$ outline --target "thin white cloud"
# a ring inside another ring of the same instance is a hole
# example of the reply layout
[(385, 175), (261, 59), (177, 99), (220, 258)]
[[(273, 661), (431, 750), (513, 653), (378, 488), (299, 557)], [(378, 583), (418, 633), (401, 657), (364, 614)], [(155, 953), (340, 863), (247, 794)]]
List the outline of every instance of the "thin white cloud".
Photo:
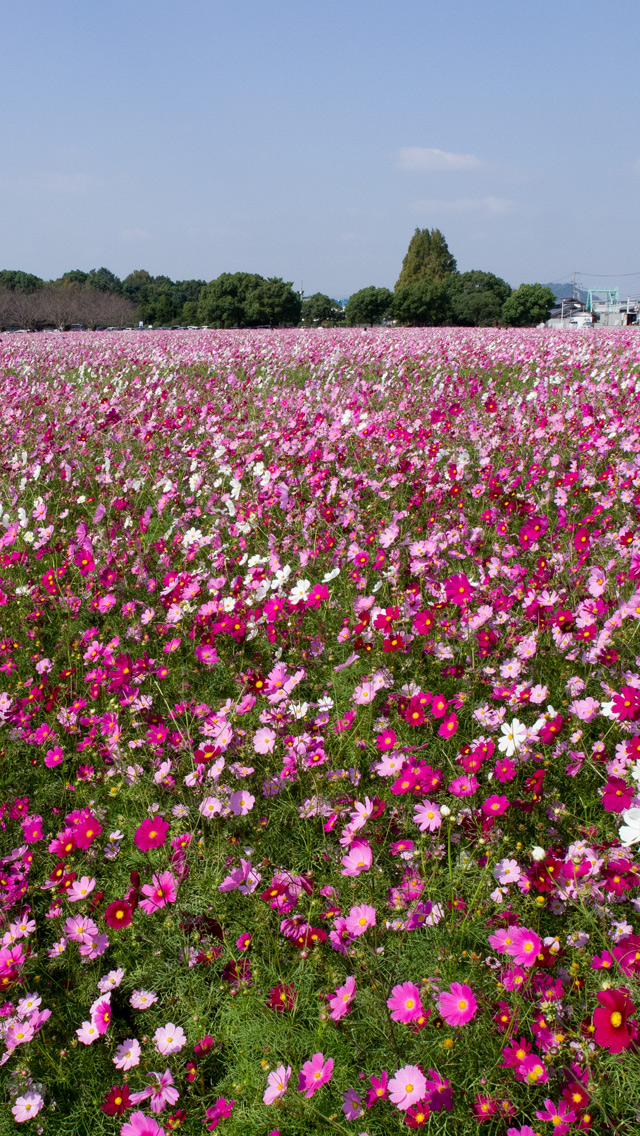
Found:
[(415, 171), (438, 172), (455, 172), (475, 169), (482, 165), (481, 160), (471, 154), (448, 152), (436, 148), (407, 147), (400, 149), (398, 156), (398, 164), (401, 169)]
[(151, 235), (149, 231), (141, 228), (128, 228), (120, 231), (118, 235), (119, 239), (126, 242), (137, 241), (145, 241), (150, 239)]
[(423, 213), (446, 213), (450, 214), (483, 213), (493, 215), (502, 215), (513, 212), (516, 204), (510, 199), (489, 195), (482, 198), (463, 197), (451, 200), (435, 199), (426, 199), (417, 201), (412, 204), (413, 211)]

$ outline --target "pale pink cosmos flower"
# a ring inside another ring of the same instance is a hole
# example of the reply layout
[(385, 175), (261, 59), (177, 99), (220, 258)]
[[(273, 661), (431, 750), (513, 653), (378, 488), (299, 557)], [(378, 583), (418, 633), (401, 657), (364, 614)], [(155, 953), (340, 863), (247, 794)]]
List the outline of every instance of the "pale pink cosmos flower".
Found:
[(348, 1013), (356, 993), (356, 986), (354, 976), (348, 976), (344, 984), (338, 987), (334, 996), (328, 1000), (331, 1008), (331, 1012), (330, 1016), (332, 1020), (338, 1021)]
[(139, 1010), (143, 1010), (148, 1008), (158, 1000), (158, 996), (155, 992), (135, 989), (132, 993), (130, 1000), (132, 1007)]
[(597, 717), (600, 707), (600, 702), (590, 696), (586, 698), (572, 701), (569, 706), (569, 710), (581, 721), (590, 722)]
[(36, 1116), (42, 1108), (44, 1103), (44, 1099), (39, 1093), (33, 1092), (29, 1092), (16, 1098), (15, 1102), (11, 1110), (17, 1123), (22, 1123)]
[(96, 880), (92, 877), (84, 876), (79, 880), (75, 880), (66, 893), (66, 897), (69, 902), (77, 902), (87, 897), (94, 889), (96, 885)]
[(141, 1051), (140, 1043), (135, 1039), (127, 1039), (118, 1046), (113, 1062), (117, 1069), (121, 1069), (126, 1071), (139, 1064)]
[(185, 1034), (181, 1027), (177, 1026), (170, 1022), (163, 1027), (159, 1027), (156, 1031), (153, 1038), (158, 1052), (164, 1055), (168, 1055), (180, 1051), (186, 1043), (187, 1039)]
[(353, 937), (357, 937), (365, 933), (368, 928), (376, 925), (376, 908), (370, 905), (363, 904), (358, 906), (351, 907), (349, 914), (346, 918), (346, 925), (348, 930)]
[(376, 693), (377, 687), (374, 688), (374, 683), (371, 681), (357, 685), (354, 691), (351, 699), (359, 705), (366, 705), (372, 703)]
[(276, 734), (272, 729), (265, 727), (257, 731), (253, 739), (253, 743), (255, 752), (261, 754), (272, 753), (276, 739)]
[(307, 1099), (311, 1098), (315, 1092), (332, 1078), (334, 1064), (333, 1059), (329, 1058), (325, 1061), (323, 1054), (319, 1051), (309, 1060), (304, 1063), (299, 1074), (298, 1091), (303, 1092)]
[(247, 815), (249, 811), (253, 808), (255, 801), (255, 797), (248, 792), (243, 790), (238, 790), (232, 794), (229, 800), (229, 808), (233, 815), (240, 816)]
[(263, 1096), (263, 1102), (267, 1105), (272, 1104), (283, 1096), (286, 1091), (292, 1071), (291, 1066), (280, 1065), (268, 1074), (267, 1087)]
[(419, 989), (413, 983), (408, 981), (393, 987), (391, 996), (387, 1000), (387, 1004), (392, 1020), (404, 1023), (408, 1023), (421, 1016), (424, 1012)]
[(23, 1019), (38, 1009), (42, 1000), (40, 996), (34, 993), (28, 993), (23, 996), (18, 1003), (16, 1011), (18, 1017)]
[(94, 921), (88, 917), (84, 916), (76, 916), (66, 920), (64, 927), (65, 934), (69, 939), (81, 943), (89, 942), (93, 937), (98, 935), (98, 928)]
[(436, 804), (426, 799), (414, 807), (414, 822), (418, 827), (421, 832), (429, 831), (434, 832), (441, 826), (442, 820), (440, 810)]
[(461, 1026), (466, 1024), (474, 1017), (477, 1010), (477, 1002), (472, 990), (468, 985), (455, 982), (451, 984), (449, 992), (441, 992), (438, 999), (438, 1012), (450, 1026)]
[(395, 1075), (389, 1082), (389, 1099), (400, 1110), (405, 1111), (424, 1097), (427, 1087), (427, 1082), (419, 1067), (412, 1065), (407, 1065), (397, 1071)]
[(152, 914), (169, 903), (175, 903), (177, 898), (177, 883), (170, 871), (165, 871), (159, 875), (154, 874), (152, 878), (152, 884), (142, 886), (142, 892), (147, 898), (140, 901), (139, 906), (148, 914)]
[(202, 816), (209, 818), (219, 815), (222, 810), (222, 802), (214, 796), (206, 796), (199, 806), (199, 811)]
[(505, 858), (496, 864), (494, 871), (494, 876), (501, 885), (517, 882), (521, 876), (521, 870), (516, 860)]
[(341, 860), (343, 867), (341, 874), (344, 876), (354, 877), (359, 875), (363, 872), (369, 870), (372, 864), (372, 852), (368, 843), (361, 841), (356, 841), (348, 852)]
[(119, 987), (124, 976), (125, 972), (123, 968), (119, 968), (108, 972), (108, 974), (100, 978), (98, 982), (98, 988), (102, 994), (110, 990)]
[(179, 1098), (179, 1092), (175, 1087), (173, 1077), (168, 1067), (163, 1074), (155, 1072), (150, 1073), (150, 1077), (155, 1079), (144, 1089), (131, 1095), (130, 1099), (133, 1104), (138, 1104), (151, 1097), (150, 1106), (152, 1112), (157, 1113), (162, 1111), (168, 1106), (173, 1106)]
[(109, 940), (106, 932), (92, 937), (87, 936), (84, 941), (79, 944), (79, 954), (92, 960), (104, 954), (109, 945)]
[(92, 1021), (85, 1021), (76, 1031), (79, 1041), (85, 1045), (89, 1045), (96, 1041), (100, 1036), (100, 1032), (96, 1023)]

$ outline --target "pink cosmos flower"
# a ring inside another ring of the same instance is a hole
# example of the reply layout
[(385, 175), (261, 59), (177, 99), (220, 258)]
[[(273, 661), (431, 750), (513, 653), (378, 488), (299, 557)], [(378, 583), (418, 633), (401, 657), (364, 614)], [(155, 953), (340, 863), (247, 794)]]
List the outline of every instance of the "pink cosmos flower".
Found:
[(553, 1126), (553, 1130), (554, 1136), (565, 1136), (569, 1131), (570, 1125), (576, 1118), (576, 1114), (562, 1099), (556, 1106), (552, 1100), (547, 1098), (544, 1102), (545, 1110), (536, 1110), (536, 1116), (538, 1119), (550, 1121)]
[(306, 1098), (310, 1099), (319, 1089), (332, 1078), (334, 1064), (333, 1059), (329, 1058), (325, 1061), (323, 1054), (319, 1052), (314, 1054), (312, 1058), (304, 1063), (299, 1074), (298, 1091), (303, 1092)]
[(95, 878), (84, 876), (79, 880), (75, 880), (66, 893), (66, 897), (69, 902), (76, 902), (85, 898), (94, 890), (96, 883)]
[(75, 1031), (80, 1042), (85, 1045), (89, 1045), (98, 1040), (100, 1033), (97, 1025), (92, 1021), (85, 1021), (80, 1028)]
[(355, 841), (348, 853), (341, 860), (343, 867), (341, 874), (344, 876), (353, 877), (358, 876), (363, 872), (369, 870), (372, 864), (372, 852), (369, 844), (363, 841)]
[(441, 814), (438, 805), (426, 799), (414, 807), (414, 821), (421, 832), (429, 831), (432, 832), (437, 830), (441, 825)]
[(183, 1048), (187, 1041), (186, 1035), (181, 1027), (177, 1026), (170, 1022), (163, 1027), (159, 1027), (156, 1031), (153, 1038), (157, 1051), (165, 1056), (179, 1051)]
[(355, 1120), (362, 1116), (364, 1111), (362, 1107), (361, 1096), (353, 1089), (349, 1089), (344, 1092), (342, 1110), (347, 1120)]
[(338, 1021), (348, 1013), (356, 993), (356, 989), (355, 978), (351, 976), (346, 979), (345, 984), (337, 988), (334, 996), (328, 1000), (331, 1008), (331, 1012), (330, 1016), (332, 1020)]
[(426, 1079), (418, 1066), (412, 1065), (407, 1065), (397, 1071), (395, 1075), (389, 1082), (389, 1099), (400, 1110), (405, 1111), (424, 1097), (427, 1085)]
[(127, 1070), (138, 1065), (140, 1060), (141, 1050), (140, 1043), (135, 1039), (127, 1039), (118, 1046), (113, 1062), (117, 1069)]
[(485, 800), (482, 806), (483, 813), (487, 816), (497, 816), (502, 814), (509, 808), (510, 802), (505, 796), (492, 795)]
[(474, 1017), (477, 1010), (477, 1002), (472, 990), (468, 985), (455, 982), (450, 985), (450, 992), (442, 992), (438, 999), (438, 1009), (440, 1014), (449, 1025), (457, 1027), (465, 1025)]
[(229, 808), (233, 815), (240, 816), (247, 815), (253, 808), (255, 801), (255, 796), (244, 790), (238, 790), (232, 794), (229, 800)]
[(494, 872), (494, 876), (501, 885), (505, 885), (519, 880), (521, 875), (521, 870), (516, 860), (505, 858), (497, 863)]
[(139, 1110), (131, 1114), (129, 1121), (124, 1123), (120, 1130), (120, 1136), (165, 1136), (165, 1132), (154, 1118), (148, 1117)]
[(170, 826), (160, 817), (146, 818), (137, 829), (134, 836), (134, 844), (142, 851), (146, 851), (160, 847), (165, 843)]
[(130, 1003), (133, 1008), (140, 1010), (146, 1009), (158, 1001), (158, 995), (154, 992), (142, 990), (134, 990), (130, 998)]
[(387, 1006), (391, 1012), (392, 1020), (404, 1023), (408, 1023), (421, 1016), (424, 1012), (419, 989), (413, 983), (408, 981), (393, 987), (391, 996), (387, 1000)]
[(220, 814), (222, 810), (222, 802), (217, 798), (213, 796), (206, 796), (201, 803), (198, 810), (201, 815), (208, 818), (211, 818)]
[(506, 952), (519, 964), (523, 966), (532, 966), (541, 950), (542, 944), (541, 940), (536, 933), (525, 928), (510, 928), (512, 942), (506, 946)]
[(177, 883), (170, 871), (165, 871), (159, 875), (153, 874), (152, 879), (152, 884), (142, 886), (142, 892), (147, 898), (140, 901), (139, 907), (148, 914), (152, 914), (167, 904), (176, 902), (177, 896)]
[(91, 1008), (91, 1021), (97, 1028), (100, 1035), (105, 1034), (111, 1021), (111, 1017), (110, 992), (95, 1002)]
[(44, 1103), (44, 1099), (39, 1093), (33, 1092), (28, 1092), (23, 1095), (17, 1097), (11, 1110), (17, 1123), (22, 1123), (36, 1116), (42, 1108)]
[(81, 849), (85, 850), (89, 848), (91, 844), (102, 832), (102, 826), (96, 818), (90, 815), (83, 819), (75, 826), (73, 830), (76, 846)]
[(471, 597), (473, 593), (471, 585), (465, 574), (456, 574), (445, 580), (445, 594), (448, 602), (461, 606)]
[(454, 779), (449, 786), (449, 791), (454, 795), (458, 797), (463, 797), (473, 795), (479, 787), (479, 783), (475, 776), (472, 775), (468, 776), (462, 776)]
[(146, 1088), (131, 1095), (130, 1099), (133, 1104), (138, 1104), (151, 1097), (150, 1106), (152, 1112), (158, 1113), (168, 1106), (174, 1105), (180, 1096), (179, 1091), (175, 1088), (173, 1077), (168, 1067), (162, 1075), (156, 1072), (151, 1073), (150, 1077), (155, 1078)]
[(348, 930), (353, 937), (357, 937), (365, 933), (368, 928), (376, 925), (376, 910), (373, 906), (364, 904), (352, 907), (346, 921), (346, 925)]
[(49, 768), (53, 768), (61, 763), (64, 759), (64, 754), (62, 750), (59, 746), (56, 746), (49, 750), (48, 750), (43, 763)]
[(272, 753), (275, 745), (276, 735), (272, 729), (265, 727), (257, 731), (253, 739), (253, 743), (255, 752), (261, 754)]
[(267, 1105), (272, 1104), (283, 1096), (286, 1091), (292, 1071), (291, 1066), (280, 1065), (268, 1074), (267, 1087), (263, 1096), (263, 1102)]

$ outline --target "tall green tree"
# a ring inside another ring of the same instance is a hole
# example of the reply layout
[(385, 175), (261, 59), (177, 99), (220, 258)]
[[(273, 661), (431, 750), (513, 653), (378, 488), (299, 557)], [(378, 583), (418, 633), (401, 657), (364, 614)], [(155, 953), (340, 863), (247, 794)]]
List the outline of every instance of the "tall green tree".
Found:
[(451, 316), (451, 305), (449, 292), (446, 283), (436, 280), (422, 279), (399, 289), (393, 294), (392, 311), (393, 317), (401, 324), (408, 326), (440, 326), (448, 322)]
[(302, 300), (301, 317), (303, 324), (311, 326), (314, 324), (331, 321), (333, 318), (333, 309), (338, 306), (327, 294), (316, 293)]
[(425, 279), (440, 281), (444, 280), (456, 271), (457, 266), (456, 261), (449, 249), (443, 233), (438, 229), (424, 229), (416, 228), (403, 261), (401, 272), (395, 286), (395, 292), (401, 288)]
[(538, 283), (532, 284), (521, 284), (519, 288), (513, 292), (503, 304), (502, 313), (502, 319), (506, 325), (519, 327), (534, 326), (547, 320), (556, 302), (555, 296), (550, 288)]
[(44, 287), (44, 280), (32, 274), (19, 270), (5, 270), (0, 270), (0, 288), (7, 289), (11, 291), (18, 291), (30, 294)]
[(467, 326), (497, 326), (501, 323), (503, 305), (511, 294), (511, 287), (507, 282), (491, 273), (478, 270), (453, 274), (446, 283), (450, 295), (452, 320), (456, 325)]
[(346, 303), (345, 314), (346, 322), (351, 326), (363, 325), (368, 326), (379, 324), (390, 314), (394, 295), (386, 288), (377, 288), (373, 286), (369, 286), (353, 294)]
[(294, 290), (291, 282), (286, 282), (279, 278), (270, 278), (266, 280), (258, 274), (238, 272), (233, 274), (224, 273), (207, 284), (201, 291), (198, 302), (198, 321), (219, 328), (270, 326), (292, 326), (299, 322), (301, 306), (300, 296)]

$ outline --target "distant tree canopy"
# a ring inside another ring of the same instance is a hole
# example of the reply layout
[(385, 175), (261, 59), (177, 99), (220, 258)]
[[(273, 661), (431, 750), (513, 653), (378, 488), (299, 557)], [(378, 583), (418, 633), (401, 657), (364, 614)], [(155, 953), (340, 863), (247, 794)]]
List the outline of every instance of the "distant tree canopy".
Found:
[(393, 318), (400, 324), (412, 326), (439, 326), (450, 322), (451, 312), (450, 294), (446, 282), (429, 279), (422, 279), (399, 289), (393, 294), (392, 305)]
[(18, 291), (29, 294), (35, 292), (44, 286), (44, 280), (34, 275), (18, 270), (0, 270), (0, 288), (12, 291)]
[(311, 326), (315, 324), (343, 322), (344, 318), (344, 312), (337, 301), (322, 293), (315, 293), (302, 301), (301, 320), (305, 325)]
[(439, 229), (422, 229), (416, 228), (403, 261), (401, 272), (394, 289), (395, 291), (423, 280), (442, 281), (452, 274), (456, 272), (456, 261), (449, 249), (445, 237)]
[(279, 278), (264, 278), (257, 274), (238, 272), (233, 274), (224, 273), (204, 286), (199, 297), (197, 311), (199, 323), (218, 328), (270, 326), (296, 326), (300, 319), (302, 303), (300, 296), (293, 288), (291, 282), (286, 282)]
[(450, 299), (452, 322), (464, 326), (497, 326), (501, 323), (503, 305), (511, 294), (511, 287), (507, 282), (491, 273), (478, 270), (462, 273), (457, 273), (451, 276), (447, 282)]
[(502, 313), (502, 320), (508, 326), (515, 326), (519, 327), (534, 326), (548, 319), (551, 311), (556, 302), (554, 294), (549, 287), (537, 283), (533, 284), (521, 284), (517, 290), (513, 291), (503, 304)]
[(352, 295), (346, 304), (345, 313), (346, 322), (351, 326), (359, 325), (372, 326), (380, 323), (391, 314), (393, 295), (387, 288), (377, 288), (373, 285), (360, 290)]

